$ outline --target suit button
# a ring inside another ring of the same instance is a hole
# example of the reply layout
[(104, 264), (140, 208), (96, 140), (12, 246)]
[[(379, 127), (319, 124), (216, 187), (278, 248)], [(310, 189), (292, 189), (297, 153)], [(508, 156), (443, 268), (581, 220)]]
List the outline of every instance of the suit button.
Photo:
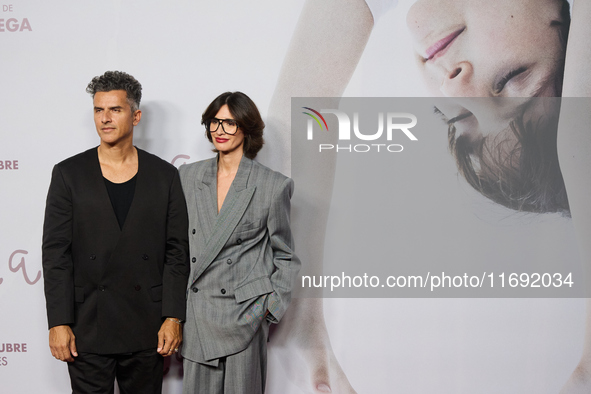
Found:
[(192, 260), (193, 263), (197, 262), (196, 261), (196, 257), (193, 257)]
[(193, 287), (192, 290), (195, 294), (196, 293), (198, 292), (198, 288), (197, 287)]
[(96, 259), (96, 255), (92, 254), (90, 256), (90, 260), (95, 260)]
[(98, 285), (98, 290), (101, 291), (105, 291), (105, 287), (101, 285), (99, 287)]
[(224, 294), (226, 294), (226, 290), (225, 289), (221, 289), (221, 293)]
[(142, 257), (144, 260), (148, 260), (149, 258), (150, 257), (146, 254), (143, 254)]
[(193, 229), (192, 232), (192, 234), (195, 234), (196, 233), (196, 229)]
[(141, 290), (141, 286), (139, 285), (137, 285), (133, 288), (137, 291)]
[(232, 264), (232, 260), (231, 259), (227, 259), (226, 263), (229, 265), (231, 265)]
[(240, 238), (236, 241), (237, 243), (238, 244), (240, 245), (242, 243), (242, 239)]

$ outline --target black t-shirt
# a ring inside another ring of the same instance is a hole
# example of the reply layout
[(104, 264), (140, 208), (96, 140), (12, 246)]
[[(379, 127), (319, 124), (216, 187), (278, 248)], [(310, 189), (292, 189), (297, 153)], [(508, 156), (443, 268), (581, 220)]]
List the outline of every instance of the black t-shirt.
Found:
[(129, 211), (134, 195), (136, 183), (137, 173), (134, 177), (123, 183), (114, 183), (105, 178), (104, 179), (111, 202), (120, 227), (122, 229)]

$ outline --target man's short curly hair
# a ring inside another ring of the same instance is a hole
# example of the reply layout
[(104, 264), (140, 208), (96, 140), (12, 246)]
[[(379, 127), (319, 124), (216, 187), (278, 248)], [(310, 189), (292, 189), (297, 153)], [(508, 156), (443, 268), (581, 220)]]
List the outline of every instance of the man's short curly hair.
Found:
[[(244, 134), (244, 143), (243, 150), (246, 157), (253, 160), (264, 144), (263, 134), (263, 130), (265, 126), (258, 109), (255, 104), (245, 93), (238, 92), (225, 92), (218, 96), (207, 108), (202, 115), (202, 119), (201, 123), (205, 125), (207, 121), (213, 119), (222, 106), (227, 105), (230, 112)], [(205, 134), (209, 141), (213, 142), (210, 132), (206, 130)]]
[(103, 75), (94, 77), (88, 85), (86, 89), (87, 93), (91, 94), (93, 98), (97, 92), (107, 92), (115, 90), (122, 90), (126, 91), (128, 103), (129, 102), (132, 112), (134, 112), (139, 109), (142, 93), (142, 86), (133, 76), (121, 71), (106, 71)]

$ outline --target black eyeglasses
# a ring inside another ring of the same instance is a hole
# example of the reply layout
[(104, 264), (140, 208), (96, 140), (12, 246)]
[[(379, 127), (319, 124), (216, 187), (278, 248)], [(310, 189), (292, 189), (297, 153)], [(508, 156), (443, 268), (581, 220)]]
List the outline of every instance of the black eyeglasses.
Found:
[(232, 135), (236, 134), (237, 130), (238, 130), (238, 126), (237, 122), (233, 119), (222, 119), (214, 118), (206, 121), (205, 126), (208, 132), (216, 132), (221, 124), (223, 132), (227, 134)]

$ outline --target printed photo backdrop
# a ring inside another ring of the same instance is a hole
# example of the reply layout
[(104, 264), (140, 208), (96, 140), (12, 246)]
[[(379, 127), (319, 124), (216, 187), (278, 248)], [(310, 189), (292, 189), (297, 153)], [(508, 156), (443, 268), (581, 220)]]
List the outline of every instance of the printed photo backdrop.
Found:
[[(266, 165), (290, 175), (291, 159), (284, 114), (290, 112), (290, 96), (335, 96), (362, 97), (428, 97), (416, 68), (404, 18), (411, 3), (372, 2), (375, 19), (366, 46), (353, 65), (343, 92), (323, 91), (339, 62), (320, 56), (316, 66), (328, 70), (323, 81), (304, 68), (295, 83), (281, 85), (282, 66), (290, 50), (293, 35), (309, 22), (325, 33), (348, 27), (349, 19), (337, 25), (322, 11), (327, 2), (310, 2), (315, 8), (301, 0), (244, 2), (239, 0), (183, 2), (110, 0), (99, 2), (13, 0), (0, 2), (0, 180), (0, 316), (0, 391), (8, 393), (62, 393), (70, 390), (66, 365), (53, 359), (49, 351), (41, 266), (41, 237), (45, 199), (53, 164), (99, 143), (93, 124), (91, 99), (84, 89), (91, 78), (108, 70), (123, 70), (135, 76), (143, 84), (142, 121), (135, 131), (135, 144), (178, 166), (212, 156), (199, 119), (206, 105), (221, 92), (238, 90), (247, 93), (258, 105), (267, 123), (266, 145), (259, 158)], [(582, 299), (426, 299), (354, 298), (295, 300), (289, 317), (271, 334), (267, 393), (308, 393), (320, 389), (314, 384), (320, 375), (331, 382), (333, 392), (476, 393), (558, 392), (578, 362), (583, 347), (585, 311)], [(413, 157), (414, 171), (398, 162), (391, 170), (402, 186), (390, 200), (392, 204), (405, 204), (405, 214), (392, 221), (393, 235), (385, 238), (391, 253), (383, 257), (386, 265), (398, 258), (410, 259), (431, 258), (454, 242), (467, 259), (535, 258), (536, 245), (556, 244), (555, 257), (576, 265), (578, 254), (571, 221), (558, 215), (522, 216), (494, 207), (463, 183), (444, 145), (425, 143), (429, 154), (441, 155), (439, 168), (420, 167), (420, 161)], [(342, 211), (335, 194), (329, 209), (323, 261), (327, 263), (347, 257), (351, 241), (331, 237), (347, 212)], [(167, 360), (164, 393), (181, 393), (182, 383), (180, 359)], [(433, 136), (420, 136), (425, 141), (445, 141), (445, 128), (433, 128)], [(348, 177), (337, 160), (335, 184), (347, 186)], [(294, 199), (294, 226), (299, 212), (310, 207), (299, 201), (297, 183)], [(368, 7), (361, 1), (342, 1), (343, 9), (352, 6)], [(442, 238), (450, 221), (458, 233)], [(320, 33), (308, 37), (311, 48), (323, 37)], [(299, 21), (303, 9), (317, 19)], [(320, 266), (317, 261), (303, 261), (304, 269)], [(298, 251), (307, 249), (306, 241), (296, 239)], [(303, 331), (301, 327), (321, 327), (327, 330)], [(361, 21), (367, 8), (352, 21)], [(354, 240), (366, 234), (351, 232)], [(421, 234), (420, 242), (408, 235)]]

